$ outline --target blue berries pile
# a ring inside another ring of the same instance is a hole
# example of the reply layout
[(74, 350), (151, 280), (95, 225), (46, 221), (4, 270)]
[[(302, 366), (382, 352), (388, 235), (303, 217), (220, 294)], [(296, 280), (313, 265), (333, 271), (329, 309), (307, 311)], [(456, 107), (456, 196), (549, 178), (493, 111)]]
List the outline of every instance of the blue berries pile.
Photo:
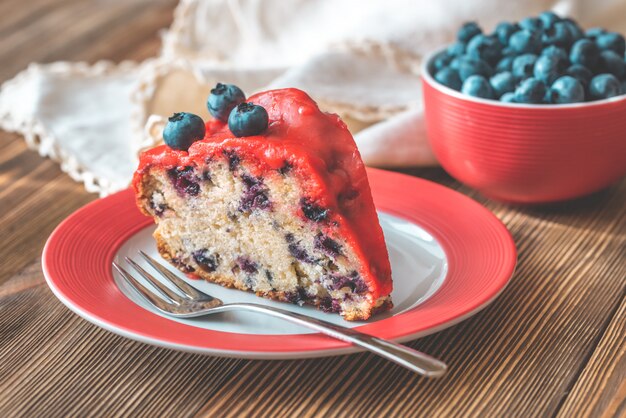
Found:
[(443, 85), (471, 96), (511, 103), (552, 104), (573, 103), (598, 100), (626, 94), (626, 43), (623, 35), (595, 27), (584, 32), (574, 20), (560, 17), (552, 12), (545, 12), (536, 17), (526, 18), (517, 23), (501, 22), (491, 34), (485, 34), (475, 22), (466, 23), (458, 30), (456, 42), (433, 58), (430, 69), (436, 80)]
[[(227, 123), (234, 136), (241, 137), (259, 135), (267, 129), (269, 121), (268, 113), (263, 107), (252, 103), (246, 103), (246, 97), (242, 90), (234, 85), (218, 83), (211, 91), (207, 101), (207, 107), (211, 115), (222, 122)], [(192, 113), (181, 112), (174, 114), (169, 118), (163, 133), (163, 139), (168, 146), (174, 149), (186, 151), (196, 141), (204, 138), (206, 131), (206, 126), (202, 118)]]

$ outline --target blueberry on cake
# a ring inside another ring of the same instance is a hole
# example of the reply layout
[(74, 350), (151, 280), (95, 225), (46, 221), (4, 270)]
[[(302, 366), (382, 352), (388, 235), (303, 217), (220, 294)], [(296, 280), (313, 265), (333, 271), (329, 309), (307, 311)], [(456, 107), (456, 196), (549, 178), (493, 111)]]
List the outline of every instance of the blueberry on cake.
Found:
[(140, 209), (147, 215), (153, 217), (158, 226), (154, 234), (160, 255), (191, 277), (204, 279), (221, 285), (254, 292), (260, 296), (293, 303), (314, 305), (325, 311), (338, 313), (348, 320), (366, 320), (374, 313), (391, 308), (391, 271), (386, 247), (373, 202), (364, 166), (351, 134), (337, 115), (322, 112), (307, 94), (295, 88), (263, 92), (247, 98), (236, 86), (219, 84), (211, 91), (207, 105), (214, 118), (204, 123), (200, 117), (187, 113), (177, 113), (170, 118), (163, 135), (165, 144), (142, 153), (133, 183)]

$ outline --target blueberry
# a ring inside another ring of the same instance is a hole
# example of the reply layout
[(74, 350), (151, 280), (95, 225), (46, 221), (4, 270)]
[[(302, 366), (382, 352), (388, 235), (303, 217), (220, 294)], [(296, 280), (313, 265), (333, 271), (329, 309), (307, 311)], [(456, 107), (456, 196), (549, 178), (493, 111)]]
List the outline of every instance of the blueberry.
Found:
[(500, 22), (496, 27), (494, 32), (498, 39), (500, 43), (504, 46), (508, 45), (509, 40), (512, 34), (519, 30), (519, 26), (516, 24), (508, 22)]
[(598, 37), (608, 32), (604, 29), (600, 27), (593, 27), (595, 28), (591, 28), (586, 31), (585, 35), (587, 38), (595, 41), (597, 37)]
[(503, 58), (497, 63), (497, 64), (495, 68), (496, 73), (501, 72), (507, 71), (511, 71), (512, 69), (513, 62), (515, 58), (514, 56), (507, 56)]
[(289, 173), (293, 168), (293, 164), (288, 161), (284, 160), (283, 164), (278, 170), (278, 171), (281, 175), (285, 175)]
[(211, 115), (215, 118), (226, 123), (233, 108), (246, 100), (246, 98), (242, 90), (238, 87), (234, 85), (218, 83), (210, 92), (207, 102), (207, 107)]
[(450, 68), (458, 72), (458, 71), (460, 67), (461, 57), (456, 57), (450, 62), (449, 67)]
[(597, 45), (593, 42), (587, 39), (580, 39), (574, 43), (570, 51), (570, 60), (572, 64), (579, 64), (583, 65), (588, 68), (595, 68), (597, 64), (599, 57), (599, 51)]
[(513, 47), (507, 46), (502, 49), (502, 54), (501, 54), (503, 58), (506, 57), (516, 57), (518, 54), (519, 53), (512, 48)]
[(494, 98), (494, 92), (491, 86), (485, 77), (478, 75), (472, 75), (465, 80), (462, 87), (462, 93), (470, 96), (479, 97), (483, 98), (490, 99)]
[(467, 45), (466, 53), (471, 57), (484, 60), (491, 65), (496, 63), (500, 57), (502, 47), (498, 40), (492, 36), (487, 36), (480, 34), (472, 38)]
[(172, 265), (173, 264), (178, 268), (186, 273), (192, 273), (196, 270), (194, 268), (184, 263), (181, 259), (177, 257), (173, 257), (171, 260)]
[(337, 290), (341, 289), (345, 287), (349, 287), (353, 292), (357, 293), (361, 293), (367, 291), (368, 287), (363, 280), (356, 271), (352, 271), (349, 275), (341, 275), (333, 274), (327, 277), (325, 281), (330, 282), (328, 286), (329, 290)]
[(209, 170), (205, 168), (202, 172), (201, 176), (199, 177), (203, 180), (211, 184), (213, 183), (213, 181), (211, 173)]
[(231, 150), (226, 150), (222, 151), (222, 153), (228, 160), (229, 171), (234, 172), (239, 166), (241, 162), (241, 158), (235, 151)]
[(545, 30), (542, 36), (542, 41), (544, 45), (553, 45), (563, 47), (567, 47), (572, 43), (571, 34), (567, 23), (563, 22), (558, 22)]
[(166, 210), (170, 209), (169, 206), (163, 203), (156, 203), (152, 197), (149, 201), (149, 205), (150, 207), (156, 215), (160, 217), (164, 214)]
[(626, 49), (626, 42), (623, 36), (617, 33), (609, 32), (611, 33), (600, 34), (595, 40), (597, 46), (602, 50), (611, 50), (623, 57)]
[[(285, 298), (288, 302), (302, 306), (307, 300), (311, 300), (304, 288), (298, 288), (297, 291), (291, 291), (285, 292)], [(329, 310), (329, 312), (339, 312), (341, 309), (339, 303), (335, 304), (336, 300), (331, 300), (332, 309), (335, 309), (335, 305), (337, 305), (337, 311)]]
[(511, 72), (503, 72), (496, 74), (490, 79), (490, 83), (492, 87), (496, 97), (500, 98), (503, 94), (514, 91), (516, 86), (516, 79)]
[(600, 67), (602, 72), (612, 74), (621, 80), (626, 74), (626, 62), (617, 54), (612, 50), (606, 50), (601, 52), (600, 59)]
[(501, 96), (499, 100), (502, 102), (509, 103), (515, 103), (515, 93), (513, 92), (508, 92)]
[(250, 259), (249, 257), (243, 256), (239, 256), (241, 257), (237, 257), (236, 262), (237, 266), (243, 271), (249, 274), (254, 274), (258, 272), (258, 264)]
[(448, 54), (449, 55), (453, 57), (462, 56), (465, 52), (465, 44), (461, 42), (456, 42), (452, 44), (446, 49), (446, 50)]
[(357, 198), (360, 194), (360, 192), (354, 188), (350, 187), (349, 187), (337, 194), (337, 200), (340, 205), (343, 205), (350, 201), (351, 201)]
[(217, 270), (220, 260), (219, 254), (215, 253), (215, 254), (211, 253), (208, 249), (203, 249), (192, 252), (192, 256), (196, 263), (200, 266), (205, 270), (209, 272), (213, 272)]
[(544, 28), (543, 27), (542, 21), (538, 18), (534, 17), (528, 17), (523, 19), (519, 22), (519, 26), (523, 29), (530, 31), (540, 31)]
[(320, 233), (315, 236), (314, 242), (314, 247), (319, 250), (325, 253), (325, 254), (334, 258), (342, 254), (342, 248), (340, 244), (336, 241), (327, 236)]
[(228, 119), (228, 124), (229, 128), (234, 135), (238, 137), (252, 136), (261, 134), (268, 128), (268, 115), (266, 110), (261, 106), (244, 102), (233, 108)]
[(513, 75), (519, 79), (524, 79), (532, 76), (534, 67), (538, 57), (533, 54), (526, 54), (518, 56), (513, 62), (512, 69)]
[(565, 70), (568, 66), (566, 61), (554, 56), (545, 56), (545, 55), (538, 58), (534, 66), (533, 73), (534, 77), (549, 85), (553, 83)]
[(542, 23), (543, 28), (546, 29), (550, 28), (554, 25), (561, 20), (561, 18), (553, 12), (549, 11), (545, 11), (539, 15), (539, 18)]
[(584, 89), (581, 83), (576, 78), (569, 76), (564, 76), (559, 78), (553, 83), (548, 92), (549, 102), (552, 103), (558, 104), (583, 102), (585, 98)]
[(440, 83), (444, 85), (457, 91), (461, 89), (462, 83), (457, 71), (454, 70), (448, 67), (447, 67), (440, 70), (436, 73), (434, 78)]
[(304, 247), (302, 247), (296, 240), (292, 233), (288, 233), (285, 238), (288, 244), (288, 250), (291, 256), (299, 261), (307, 263), (314, 263), (315, 261), (309, 254)]
[(601, 74), (595, 76), (591, 81), (589, 87), (589, 93), (592, 100), (598, 100), (612, 97), (620, 95), (621, 90), (621, 86), (619, 81), (614, 75), (610, 74)]
[(552, 45), (550, 45), (543, 49), (541, 53), (542, 56), (553, 56), (561, 59), (565, 61), (569, 61), (569, 57), (565, 49)]
[(577, 22), (570, 18), (565, 18), (560, 21), (565, 23), (570, 33), (571, 44), (585, 37), (585, 35), (583, 31), (580, 27)]
[(522, 81), (515, 91), (515, 102), (522, 103), (531, 103), (535, 104), (540, 103), (543, 101), (546, 91), (545, 84), (541, 81), (534, 78), (529, 78)]
[(329, 210), (322, 207), (312, 202), (308, 199), (302, 198), (300, 202), (302, 211), (305, 217), (315, 222), (320, 222), (324, 221), (328, 218)]
[(328, 313), (336, 312), (340, 312), (341, 310), (340, 302), (338, 300), (334, 300), (330, 297), (325, 297), (320, 300), (320, 304), (319, 306), (322, 311)]
[[(459, 58), (458, 64), (458, 68), (459, 74), (461, 81), (465, 81), (469, 77), (473, 75), (481, 75), (485, 77), (490, 77), (492, 74), (492, 70), (490, 66), (485, 61), (478, 59), (470, 57), (466, 55)], [(452, 68), (452, 62), (451, 65)]]
[(574, 64), (568, 68), (565, 72), (565, 74), (571, 76), (575, 78), (586, 88), (593, 77), (593, 73), (587, 68), (582, 65), (578, 64)]
[(509, 42), (509, 47), (514, 51), (519, 54), (528, 53), (534, 53), (538, 52), (541, 46), (541, 36), (538, 32), (534, 32), (524, 29), (516, 32), (510, 37)]
[(193, 196), (197, 196), (200, 191), (200, 186), (197, 181), (198, 179), (195, 174), (193, 167), (189, 166), (177, 167), (168, 170), (168, 176), (172, 182), (175, 189), (180, 196), (190, 195)]
[(254, 210), (261, 210), (270, 208), (272, 205), (268, 195), (268, 190), (265, 186), (261, 178), (258, 178), (245, 174), (241, 176), (245, 187), (239, 204), (239, 211), (246, 213), (248, 213)]
[(434, 58), (432, 64), (435, 72), (436, 72), (446, 67), (447, 67), (454, 57), (446, 52), (444, 52), (437, 54)]
[(469, 42), (473, 37), (477, 35), (482, 33), (482, 31), (478, 24), (474, 22), (468, 22), (463, 24), (457, 33), (457, 37), (458, 41), (465, 43)]
[(193, 142), (203, 139), (206, 131), (205, 123), (199, 116), (189, 113), (182, 112), (175, 113), (169, 118), (167, 123), (163, 132), (163, 138), (165, 142), (170, 148), (180, 150), (187, 150)]

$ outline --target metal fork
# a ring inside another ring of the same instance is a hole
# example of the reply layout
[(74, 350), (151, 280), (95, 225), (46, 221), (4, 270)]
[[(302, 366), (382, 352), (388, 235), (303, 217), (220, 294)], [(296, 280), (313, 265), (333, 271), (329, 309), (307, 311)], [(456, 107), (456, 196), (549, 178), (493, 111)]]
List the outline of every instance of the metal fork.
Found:
[(159, 295), (148, 289), (117, 263), (113, 262), (113, 266), (127, 283), (145, 298), (147, 302), (166, 315), (182, 318), (196, 317), (211, 314), (239, 310), (251, 311), (265, 314), (292, 322), (320, 332), (324, 334), (359, 346), (417, 373), (429, 377), (439, 377), (443, 375), (447, 368), (445, 363), (426, 354), (394, 342), (385, 340), (345, 327), (290, 311), (259, 304), (247, 303), (233, 303), (225, 304), (219, 299), (206, 294), (193, 287), (175, 275), (171, 271), (141, 250), (140, 255), (153, 268), (161, 274), (162, 278), (170, 283), (178, 292), (172, 290), (130, 258), (125, 257), (126, 262), (142, 277), (152, 285)]

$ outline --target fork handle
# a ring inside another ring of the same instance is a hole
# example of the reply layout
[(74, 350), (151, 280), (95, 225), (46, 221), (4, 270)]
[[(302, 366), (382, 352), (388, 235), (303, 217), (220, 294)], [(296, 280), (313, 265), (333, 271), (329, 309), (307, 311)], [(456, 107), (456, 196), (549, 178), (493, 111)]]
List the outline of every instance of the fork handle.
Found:
[(213, 308), (210, 311), (222, 311), (243, 310), (261, 313), (283, 319), (306, 327), (343, 341), (348, 342), (366, 349), (397, 364), (427, 377), (439, 377), (443, 375), (447, 368), (446, 364), (435, 358), (406, 346), (390, 341), (381, 339), (358, 331), (354, 329), (345, 327), (290, 311), (258, 304), (248, 303), (232, 303)]

